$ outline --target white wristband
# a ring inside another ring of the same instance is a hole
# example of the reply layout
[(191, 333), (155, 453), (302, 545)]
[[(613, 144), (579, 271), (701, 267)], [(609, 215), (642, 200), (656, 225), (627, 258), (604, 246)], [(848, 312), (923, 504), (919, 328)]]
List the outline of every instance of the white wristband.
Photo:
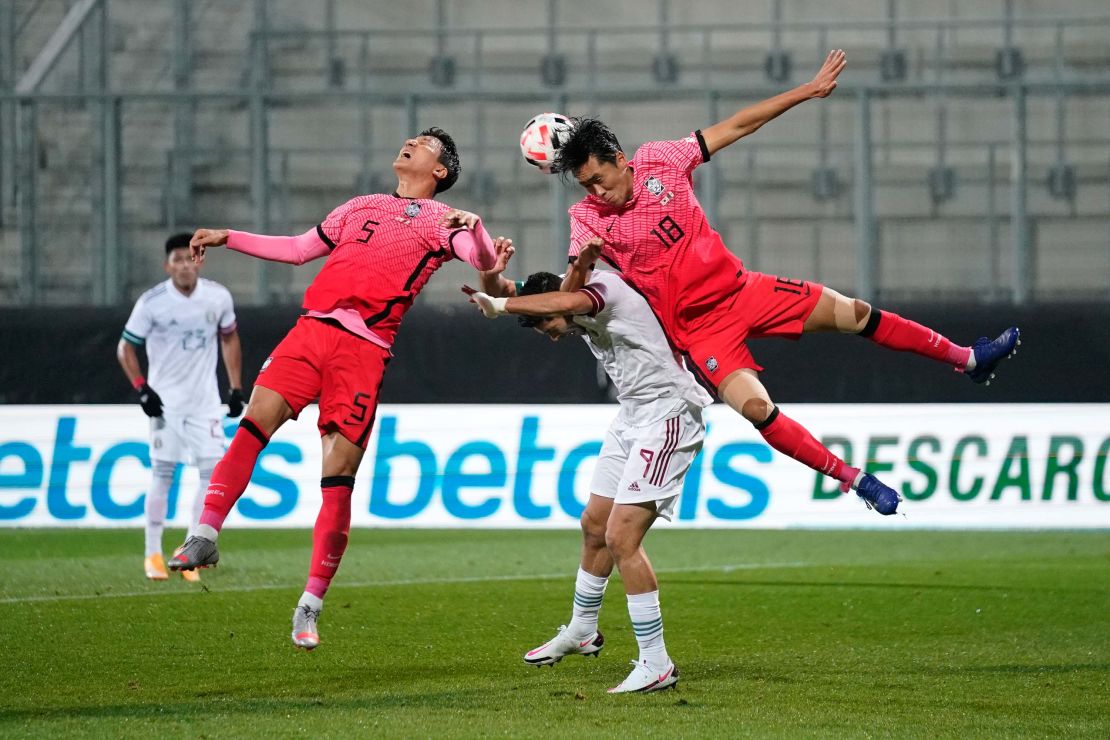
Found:
[(495, 298), (491, 298), (491, 303), (493, 308), (497, 315), (502, 315), (507, 313), (507, 309), (506, 306), (508, 298), (504, 297), (497, 297)]

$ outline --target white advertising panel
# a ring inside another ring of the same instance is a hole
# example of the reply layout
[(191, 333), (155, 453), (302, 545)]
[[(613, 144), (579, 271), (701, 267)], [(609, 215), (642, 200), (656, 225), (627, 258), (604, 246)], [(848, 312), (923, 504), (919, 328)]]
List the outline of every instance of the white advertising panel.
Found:
[[(898, 515), (885, 518), (865, 509), (854, 495), (840, 496), (833, 481), (770, 449), (753, 427), (723, 405), (708, 408), (706, 445), (688, 475), (673, 527), (1110, 528), (1110, 406), (1094, 404), (1003, 404), (837, 405), (797, 404), (782, 408), (851, 464), (865, 466), (906, 497)], [(616, 405), (387, 405), (381, 407), (354, 490), (353, 525), (368, 527), (574, 527), (587, 498), (591, 468)], [(138, 406), (0, 406), (0, 526), (116, 527), (141, 524), (149, 479), (148, 426)], [(312, 527), (319, 506), (320, 446), (313, 405), (279, 431), (260, 456), (252, 481), (227, 523), (234, 527)], [(181, 527), (196, 489), (196, 470), (185, 466), (171, 492), (169, 522)], [(234, 435), (237, 421), (225, 419), (225, 435)]]

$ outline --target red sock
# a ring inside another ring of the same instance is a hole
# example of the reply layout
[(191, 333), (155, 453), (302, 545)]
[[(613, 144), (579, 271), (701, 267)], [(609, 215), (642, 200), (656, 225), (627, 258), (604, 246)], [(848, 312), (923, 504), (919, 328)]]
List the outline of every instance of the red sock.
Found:
[(755, 427), (772, 448), (800, 462), (825, 475), (850, 484), (858, 473), (858, 469), (847, 465), (824, 446), (807, 430), (781, 412), (776, 406), (769, 418)]
[(321, 479), (322, 505), (314, 527), (312, 559), (305, 591), (319, 598), (323, 599), (338, 568), (347, 545), (351, 518), (351, 499), (354, 482), (354, 476), (332, 476)]
[(909, 351), (956, 367), (961, 370), (965, 369), (971, 352), (970, 347), (957, 346), (940, 334), (928, 328), (890, 312), (873, 310), (867, 324), (860, 334), (885, 347), (899, 351)]
[(203, 510), (198, 523), (211, 526), (218, 531), (229, 513), (249, 483), (258, 455), (270, 440), (252, 419), (243, 417), (227, 451), (213, 470), (205, 498)]

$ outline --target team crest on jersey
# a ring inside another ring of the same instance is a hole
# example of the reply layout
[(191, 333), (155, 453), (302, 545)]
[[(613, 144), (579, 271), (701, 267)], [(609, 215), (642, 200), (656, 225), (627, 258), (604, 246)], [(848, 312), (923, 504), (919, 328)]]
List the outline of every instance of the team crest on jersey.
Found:
[(207, 323), (211, 324), (216, 322), (216, 314), (212, 311), (207, 311), (206, 314), (206, 319)]
[(645, 185), (646, 189), (653, 195), (658, 196), (664, 191), (664, 185), (658, 178), (651, 176), (646, 180)]
[(421, 208), (420, 204), (413, 202), (407, 205), (404, 210), (405, 216), (409, 218), (413, 218), (417, 216), (420, 212)]
[(718, 368), (718, 362), (715, 357), (711, 356), (706, 360), (706, 366), (710, 373), (715, 372)]

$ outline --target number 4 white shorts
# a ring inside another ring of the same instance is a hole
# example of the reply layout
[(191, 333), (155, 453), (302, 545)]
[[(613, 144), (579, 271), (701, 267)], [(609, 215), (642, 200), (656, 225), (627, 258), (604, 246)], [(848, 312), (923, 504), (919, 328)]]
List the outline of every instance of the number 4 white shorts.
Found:
[(619, 417), (612, 422), (606, 434), (592, 478), (590, 492), (613, 500), (620, 505), (655, 501), (657, 515), (670, 521), (688, 470), (703, 444), (705, 432), (701, 408), (688, 404), (682, 411), (648, 426), (634, 427), (626, 424)]

